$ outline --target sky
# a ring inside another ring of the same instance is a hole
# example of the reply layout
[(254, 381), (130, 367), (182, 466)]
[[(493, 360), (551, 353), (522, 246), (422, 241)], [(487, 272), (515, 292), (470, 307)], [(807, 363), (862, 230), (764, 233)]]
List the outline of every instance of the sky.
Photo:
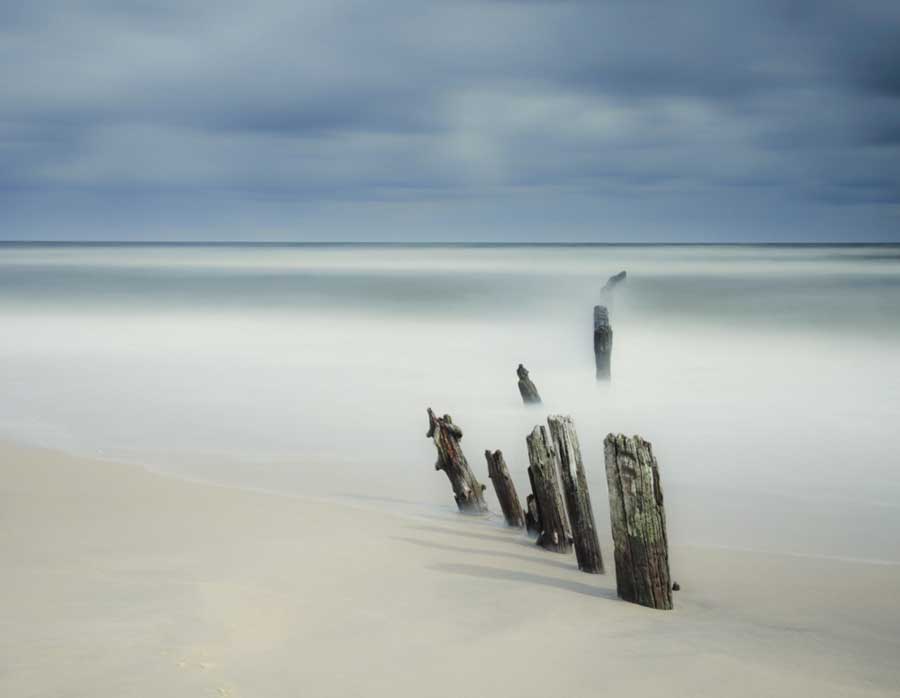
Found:
[(200, 2), (193, 0), (0, 0), (0, 240), (727, 242), (900, 242), (900, 2), (767, 1), (557, 0), (428, 1), (278, 0)]

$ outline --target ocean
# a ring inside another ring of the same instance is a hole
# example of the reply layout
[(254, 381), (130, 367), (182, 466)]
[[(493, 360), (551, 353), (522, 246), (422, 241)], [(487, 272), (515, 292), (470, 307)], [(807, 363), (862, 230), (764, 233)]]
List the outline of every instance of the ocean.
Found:
[[(549, 414), (572, 414), (580, 437), (598, 521), (608, 521), (602, 442), (608, 432), (636, 433), (651, 441), (661, 469), (671, 542), (900, 564), (900, 246), (825, 246), (80, 244), (0, 243), (0, 437), (80, 454), (133, 462), (171, 475), (281, 493), (340, 499), (358, 505), (450, 516), (454, 508), (447, 479), (434, 470), (435, 450), (426, 435), (426, 407), (451, 415), (464, 431), (462, 445), (496, 512), (483, 452), (502, 448), (522, 499), (528, 490), (525, 436)], [(593, 373), (592, 312), (607, 278), (622, 269), (629, 275), (608, 302), (613, 330), (612, 381), (598, 384)], [(521, 405), (514, 372), (521, 361), (529, 369), (545, 403), (535, 409)]]

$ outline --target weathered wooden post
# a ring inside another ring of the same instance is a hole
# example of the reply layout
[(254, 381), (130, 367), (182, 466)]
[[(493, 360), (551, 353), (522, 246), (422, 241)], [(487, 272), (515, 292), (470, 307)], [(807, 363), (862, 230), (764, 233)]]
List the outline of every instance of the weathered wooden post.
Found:
[(616, 573), (617, 593), (622, 599), (657, 609), (669, 609), (673, 608), (664, 505), (657, 462), (652, 453), (651, 444), (640, 437), (608, 434), (604, 444)]
[(611, 372), (611, 357), (613, 333), (610, 325), (608, 312), (606, 306), (598, 305), (594, 307), (594, 332), (593, 337), (597, 380), (609, 380)]
[[(542, 527), (540, 513), (538, 508), (537, 501), (534, 494), (527, 494), (526, 501), (525, 523), (527, 532), (532, 532), (539, 535)], [(533, 490), (533, 482), (532, 487)]]
[(487, 463), (489, 476), (491, 480), (506, 521), (507, 525), (514, 527), (521, 528), (525, 526), (525, 517), (517, 493), (515, 486), (509, 474), (502, 452), (498, 450), (492, 452), (485, 449), (485, 456)]
[(537, 425), (530, 435), (526, 437), (530, 463), (529, 474), (540, 518), (540, 530), (538, 535), (537, 544), (544, 548), (555, 552), (568, 553), (572, 548), (571, 532), (558, 482), (556, 455), (545, 427)]
[(477, 481), (470, 468), (459, 444), (463, 434), (462, 430), (453, 423), (449, 414), (439, 418), (428, 407), (429, 427), (426, 437), (433, 438), (438, 454), (435, 470), (443, 470), (450, 481), (459, 510), (465, 513), (487, 513), (487, 508), (483, 495), (485, 487)]
[(522, 399), (525, 404), (539, 404), (542, 402), (536, 386), (530, 378), (528, 370), (520, 363), (517, 369), (518, 381), (518, 386)]
[(610, 277), (604, 286), (602, 291), (607, 292), (612, 292), (617, 285), (625, 280), (627, 275), (624, 270)]
[(604, 567), (579, 443), (572, 418), (568, 416), (555, 415), (548, 417), (548, 424), (559, 463), (562, 486), (573, 537), (578, 566), (584, 572), (596, 574), (604, 574)]

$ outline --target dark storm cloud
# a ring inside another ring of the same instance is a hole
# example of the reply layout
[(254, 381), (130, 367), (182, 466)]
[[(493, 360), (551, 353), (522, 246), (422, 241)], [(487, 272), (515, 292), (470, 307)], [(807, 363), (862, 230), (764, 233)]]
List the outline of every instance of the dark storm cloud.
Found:
[(139, 2), (39, 0), (0, 4), (0, 203), (6, 214), (2, 237), (99, 237), (437, 239), (900, 239), (900, 3), (590, 1), (425, 2)]

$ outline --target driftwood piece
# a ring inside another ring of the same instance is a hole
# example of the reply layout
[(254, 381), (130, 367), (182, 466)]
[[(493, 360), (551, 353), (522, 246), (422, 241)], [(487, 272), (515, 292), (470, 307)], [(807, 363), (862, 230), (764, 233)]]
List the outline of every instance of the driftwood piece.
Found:
[(530, 463), (529, 474), (540, 518), (540, 527), (537, 544), (544, 548), (555, 552), (568, 553), (572, 550), (571, 532), (560, 490), (557, 471), (557, 458), (546, 428), (542, 426), (536, 426), (530, 435), (526, 438)]
[(517, 369), (518, 381), (518, 386), (522, 399), (525, 404), (539, 404), (542, 402), (536, 386), (530, 378), (528, 370), (520, 363)]
[(624, 270), (610, 277), (601, 291), (610, 292), (619, 284), (625, 280), (627, 275)]
[(528, 494), (526, 500), (525, 524), (527, 532), (532, 532), (539, 535), (541, 530), (541, 519), (536, 498), (533, 494)]
[(488, 472), (507, 524), (513, 527), (521, 528), (525, 526), (525, 518), (515, 486), (509, 474), (502, 452), (498, 450), (492, 452), (486, 449), (485, 456), (487, 462)]
[(608, 434), (604, 443), (616, 572), (617, 593), (622, 599), (657, 609), (669, 609), (673, 607), (663, 495), (660, 484), (658, 464), (652, 453), (651, 444), (638, 436), (629, 439), (623, 435)]
[(433, 438), (438, 454), (435, 469), (444, 471), (450, 481), (459, 511), (466, 513), (487, 513), (487, 508), (483, 495), (485, 486), (478, 483), (468, 464), (459, 444), (463, 434), (462, 430), (453, 423), (450, 416), (437, 417), (432, 410), (428, 407), (429, 427), (426, 437)]
[(609, 380), (611, 372), (611, 358), (613, 334), (609, 321), (609, 315), (606, 307), (598, 304), (594, 309), (594, 326), (593, 337), (597, 380)]
[(572, 417), (556, 415), (548, 417), (550, 432), (558, 459), (563, 491), (567, 510), (571, 527), (578, 567), (584, 572), (596, 574), (604, 574), (604, 567), (579, 442)]

